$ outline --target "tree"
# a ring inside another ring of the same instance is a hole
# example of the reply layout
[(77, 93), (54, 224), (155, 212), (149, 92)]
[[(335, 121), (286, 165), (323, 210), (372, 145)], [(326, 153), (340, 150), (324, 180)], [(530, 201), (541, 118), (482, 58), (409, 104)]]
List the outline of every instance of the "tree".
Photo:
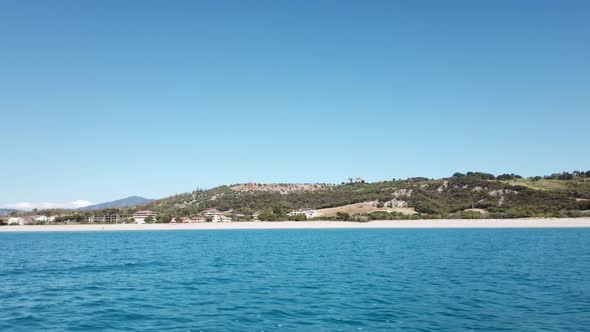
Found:
[(509, 180), (518, 179), (522, 179), (522, 176), (512, 173), (510, 174), (504, 174), (497, 176), (497, 179), (500, 180)]
[(480, 179), (485, 180), (491, 180), (495, 179), (495, 176), (492, 174), (480, 172), (467, 172), (466, 176)]
[(287, 213), (293, 209), (293, 207), (287, 203), (285, 202), (279, 202), (273, 206), (272, 211), (277, 217), (280, 216), (286, 216)]
[(154, 218), (151, 216), (149, 216), (145, 218), (144, 221), (146, 223), (152, 223), (154, 222)]
[(573, 175), (571, 173), (567, 172), (563, 172), (558, 178), (560, 180), (569, 180), (573, 179)]
[(171, 216), (166, 214), (161, 214), (163, 215), (158, 216), (157, 219), (159, 223), (170, 223), (170, 222), (172, 218)]
[(261, 221), (274, 221), (276, 217), (272, 210), (273, 209), (265, 209), (259, 214), (258, 219)]

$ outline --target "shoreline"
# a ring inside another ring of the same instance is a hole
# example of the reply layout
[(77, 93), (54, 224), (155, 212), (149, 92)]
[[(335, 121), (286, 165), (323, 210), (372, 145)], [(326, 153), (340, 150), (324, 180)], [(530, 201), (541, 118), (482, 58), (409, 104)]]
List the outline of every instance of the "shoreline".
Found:
[(273, 222), (261, 222), (257, 221), (243, 222), (217, 223), (169, 224), (112, 224), (48, 225), (0, 226), (0, 232), (50, 232), (121, 231), (187, 230), (250, 230), (289, 229), (430, 229), (491, 228), (590, 228), (590, 218), (533, 218), (529, 219), (445, 219), (423, 220), (392, 220), (372, 221), (364, 223), (358, 222), (330, 221), (309, 221), (295, 222), (291, 221)]

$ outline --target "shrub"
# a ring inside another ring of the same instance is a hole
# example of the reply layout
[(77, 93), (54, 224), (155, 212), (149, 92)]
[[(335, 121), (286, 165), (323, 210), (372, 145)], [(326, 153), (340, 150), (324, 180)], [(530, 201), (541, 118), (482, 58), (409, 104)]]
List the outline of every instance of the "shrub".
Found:
[(516, 174), (510, 173), (512, 174), (503, 174), (498, 176), (497, 179), (500, 180), (505, 180), (520, 179), (523, 177), (521, 176)]
[(391, 214), (385, 211), (376, 211), (368, 214), (368, 218), (371, 220), (389, 220), (393, 219)]
[(432, 201), (418, 201), (414, 203), (414, 207), (417, 212), (428, 214), (434, 214), (438, 213), (442, 211), (440, 206), (434, 202)]
[(350, 218), (350, 214), (343, 212), (337, 212), (336, 217), (337, 220), (344, 221), (350, 221), (351, 217)]
[(566, 211), (567, 217), (574, 218), (582, 217), (584, 216), (582, 212), (581, 211), (571, 210)]
[(481, 214), (479, 212), (473, 211), (461, 211), (458, 215), (459, 218), (464, 219), (477, 219), (481, 218)]
[(259, 214), (258, 219), (261, 221), (272, 221), (276, 220), (276, 215), (274, 214), (272, 209), (265, 209)]
[(360, 215), (362, 216), (355, 217), (356, 221), (364, 223), (365, 222), (369, 222), (370, 220), (370, 218), (369, 217), (365, 215)]
[(296, 215), (290, 216), (288, 218), (289, 221), (305, 221), (307, 220), (307, 216), (304, 214), (300, 214)]

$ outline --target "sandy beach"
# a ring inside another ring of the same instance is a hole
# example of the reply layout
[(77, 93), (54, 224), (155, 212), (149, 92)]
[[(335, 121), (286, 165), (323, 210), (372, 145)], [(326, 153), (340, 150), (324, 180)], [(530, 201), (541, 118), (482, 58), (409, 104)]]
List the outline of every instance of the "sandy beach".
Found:
[(168, 230), (230, 230), (249, 229), (253, 230), (260, 229), (351, 229), (356, 228), (363, 229), (411, 229), (452, 228), (590, 228), (590, 218), (561, 218), (559, 219), (502, 219), (452, 220), (397, 220), (373, 221), (365, 223), (333, 221), (318, 221), (296, 222), (289, 221), (279, 222), (248, 222), (214, 223), (172, 224), (93, 224), (71, 225), (42, 225), (4, 226), (0, 227), (0, 232), (43, 232), (54, 231), (58, 232), (75, 231), (133, 231)]

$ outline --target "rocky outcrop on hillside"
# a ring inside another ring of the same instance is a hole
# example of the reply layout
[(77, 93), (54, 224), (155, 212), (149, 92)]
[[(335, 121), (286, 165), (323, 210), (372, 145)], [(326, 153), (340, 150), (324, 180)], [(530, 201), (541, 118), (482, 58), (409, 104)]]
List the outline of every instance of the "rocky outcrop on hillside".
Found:
[(277, 192), (283, 194), (288, 194), (298, 192), (315, 191), (329, 188), (332, 186), (321, 184), (266, 184), (248, 183), (246, 184), (242, 184), (236, 185), (231, 187), (232, 190), (240, 192)]
[(494, 197), (498, 199), (498, 206), (502, 206), (506, 198), (506, 195), (514, 194), (518, 194), (518, 191), (513, 190), (509, 189), (503, 189), (501, 190), (495, 190), (488, 192), (488, 195)]
[(391, 200), (384, 203), (384, 207), (395, 208), (404, 208), (408, 207), (408, 203), (407, 202), (403, 200), (399, 200), (395, 198)]

